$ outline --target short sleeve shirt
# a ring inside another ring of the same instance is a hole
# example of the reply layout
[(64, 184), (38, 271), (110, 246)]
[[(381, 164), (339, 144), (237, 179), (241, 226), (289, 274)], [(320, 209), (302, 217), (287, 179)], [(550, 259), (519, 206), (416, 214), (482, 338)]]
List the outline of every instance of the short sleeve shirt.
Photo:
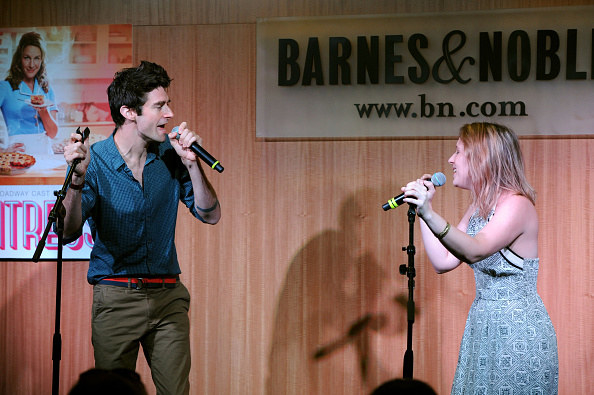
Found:
[(44, 95), (46, 103), (49, 103), (48, 111), (58, 111), (59, 109), (55, 103), (55, 95), (51, 86), (46, 94), (36, 80), (35, 81), (33, 92), (25, 82), (21, 82), (17, 90), (13, 90), (8, 81), (0, 81), (0, 106), (8, 131), (9, 136), (28, 134), (46, 133), (42, 122), (36, 118), (37, 111), (29, 104), (31, 95)]

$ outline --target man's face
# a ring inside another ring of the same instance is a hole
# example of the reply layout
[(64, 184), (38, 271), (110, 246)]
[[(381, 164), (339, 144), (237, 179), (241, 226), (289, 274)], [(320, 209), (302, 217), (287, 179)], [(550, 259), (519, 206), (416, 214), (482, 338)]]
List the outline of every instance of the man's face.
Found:
[(167, 132), (164, 127), (174, 115), (169, 105), (170, 100), (164, 88), (160, 87), (148, 93), (146, 102), (142, 107), (142, 114), (136, 116), (137, 129), (142, 138), (149, 142), (151, 141), (164, 142), (167, 136)]

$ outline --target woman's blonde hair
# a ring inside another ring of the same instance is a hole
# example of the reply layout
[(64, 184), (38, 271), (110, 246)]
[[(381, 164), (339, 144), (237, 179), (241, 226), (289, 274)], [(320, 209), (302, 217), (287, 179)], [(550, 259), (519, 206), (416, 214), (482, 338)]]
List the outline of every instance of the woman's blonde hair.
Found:
[(460, 131), (460, 139), (464, 146), (464, 150), (468, 164), (471, 183), (471, 194), (473, 203), (478, 209), (481, 216), (486, 219), (490, 211), (494, 208), (499, 197), (503, 191), (509, 191), (527, 198), (535, 205), (536, 193), (525, 177), (522, 154), (517, 136), (511, 129), (501, 125), (490, 123), (474, 123), (464, 125)]

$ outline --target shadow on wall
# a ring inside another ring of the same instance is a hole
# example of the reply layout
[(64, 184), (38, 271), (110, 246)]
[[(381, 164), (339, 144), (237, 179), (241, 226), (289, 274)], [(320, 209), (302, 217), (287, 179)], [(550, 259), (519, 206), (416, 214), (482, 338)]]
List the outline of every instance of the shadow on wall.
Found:
[(370, 213), (381, 212), (377, 206), (378, 199), (371, 189), (358, 191), (344, 200), (340, 206), (339, 229), (327, 229), (314, 236), (297, 252), (289, 266), (284, 285), (278, 298), (268, 370), (267, 394), (326, 394), (342, 392), (337, 384), (352, 389), (353, 393), (369, 392), (388, 379), (394, 377), (393, 367), (382, 366), (374, 336), (399, 336), (406, 331), (406, 296), (393, 294), (397, 291), (391, 285), (388, 273), (377, 261), (369, 246), (374, 243), (378, 225)]

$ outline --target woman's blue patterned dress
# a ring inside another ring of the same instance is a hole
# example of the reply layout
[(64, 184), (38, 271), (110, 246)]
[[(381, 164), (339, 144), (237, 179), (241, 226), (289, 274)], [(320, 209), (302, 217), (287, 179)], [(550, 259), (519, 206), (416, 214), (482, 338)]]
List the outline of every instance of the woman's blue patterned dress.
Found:
[[(523, 259), (514, 254), (507, 248), (481, 261), (469, 266), (474, 270), (476, 285), (476, 297), (470, 309), (461, 343), (458, 362), (451, 394), (488, 395), (549, 395), (558, 393), (558, 359), (556, 335), (553, 325), (536, 288), (539, 259)], [(486, 225), (487, 221), (475, 214), (470, 219), (467, 233), (473, 237)]]

